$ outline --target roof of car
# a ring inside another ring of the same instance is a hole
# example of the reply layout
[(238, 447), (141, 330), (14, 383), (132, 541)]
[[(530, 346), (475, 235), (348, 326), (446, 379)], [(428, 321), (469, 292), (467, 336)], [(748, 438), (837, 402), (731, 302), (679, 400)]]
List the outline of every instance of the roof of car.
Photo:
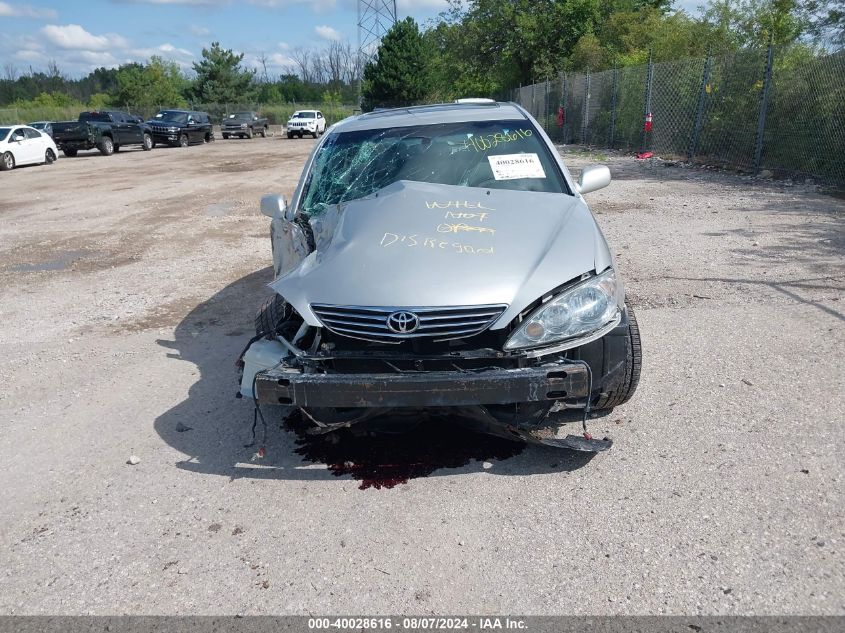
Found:
[(491, 102), (489, 103), (455, 103), (427, 105), (377, 110), (343, 120), (335, 126), (337, 131), (352, 131), (444, 123), (525, 119), (525, 113), (513, 103)]

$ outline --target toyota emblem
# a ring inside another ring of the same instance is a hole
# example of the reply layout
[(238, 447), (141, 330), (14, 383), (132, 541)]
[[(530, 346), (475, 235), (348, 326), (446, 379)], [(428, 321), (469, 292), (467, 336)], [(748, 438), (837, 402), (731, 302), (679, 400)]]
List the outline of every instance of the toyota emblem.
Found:
[(395, 333), (402, 334), (408, 334), (412, 333), (418, 329), (420, 324), (419, 318), (415, 313), (404, 311), (398, 311), (388, 315), (386, 322), (388, 329)]

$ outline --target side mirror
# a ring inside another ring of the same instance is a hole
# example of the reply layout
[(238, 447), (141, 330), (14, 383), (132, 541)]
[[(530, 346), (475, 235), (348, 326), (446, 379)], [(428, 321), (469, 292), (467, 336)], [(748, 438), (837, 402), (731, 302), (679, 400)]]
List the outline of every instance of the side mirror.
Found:
[(611, 175), (608, 167), (601, 165), (586, 166), (581, 173), (576, 188), (579, 193), (583, 195), (605, 187), (609, 185), (611, 181)]
[(266, 195), (261, 198), (260, 209), (263, 214), (273, 219), (285, 219), (292, 220), (293, 218), (289, 217), (288, 206), (284, 196), (279, 194)]

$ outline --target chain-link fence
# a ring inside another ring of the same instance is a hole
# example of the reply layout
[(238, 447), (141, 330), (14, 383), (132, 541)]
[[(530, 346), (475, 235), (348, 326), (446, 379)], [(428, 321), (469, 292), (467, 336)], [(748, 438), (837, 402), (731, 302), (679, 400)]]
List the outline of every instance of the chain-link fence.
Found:
[(812, 56), (801, 48), (770, 49), (742, 51), (729, 55), (626, 67), (595, 73), (562, 73), (556, 78), (514, 90), (511, 98), (525, 107), (557, 142), (646, 152), (753, 172), (768, 170), (779, 176), (811, 176), (826, 183), (845, 184), (845, 51), (826, 56)]

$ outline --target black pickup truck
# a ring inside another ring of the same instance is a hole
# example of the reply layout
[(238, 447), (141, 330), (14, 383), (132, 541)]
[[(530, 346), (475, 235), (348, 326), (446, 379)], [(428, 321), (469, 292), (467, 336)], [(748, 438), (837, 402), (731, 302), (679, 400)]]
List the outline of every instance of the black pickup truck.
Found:
[(258, 113), (249, 111), (250, 112), (236, 112), (231, 114), (224, 118), (221, 124), (221, 131), (223, 139), (227, 139), (231, 136), (237, 136), (241, 138), (251, 138), (256, 134), (266, 137), (268, 129), (268, 119), (260, 117)]
[(56, 122), (52, 124), (54, 141), (67, 157), (74, 157), (79, 150), (99, 149), (100, 153), (107, 156), (127, 145), (140, 145), (145, 152), (153, 148), (153, 139), (150, 127), (140, 118), (118, 111), (81, 112), (77, 121)]

